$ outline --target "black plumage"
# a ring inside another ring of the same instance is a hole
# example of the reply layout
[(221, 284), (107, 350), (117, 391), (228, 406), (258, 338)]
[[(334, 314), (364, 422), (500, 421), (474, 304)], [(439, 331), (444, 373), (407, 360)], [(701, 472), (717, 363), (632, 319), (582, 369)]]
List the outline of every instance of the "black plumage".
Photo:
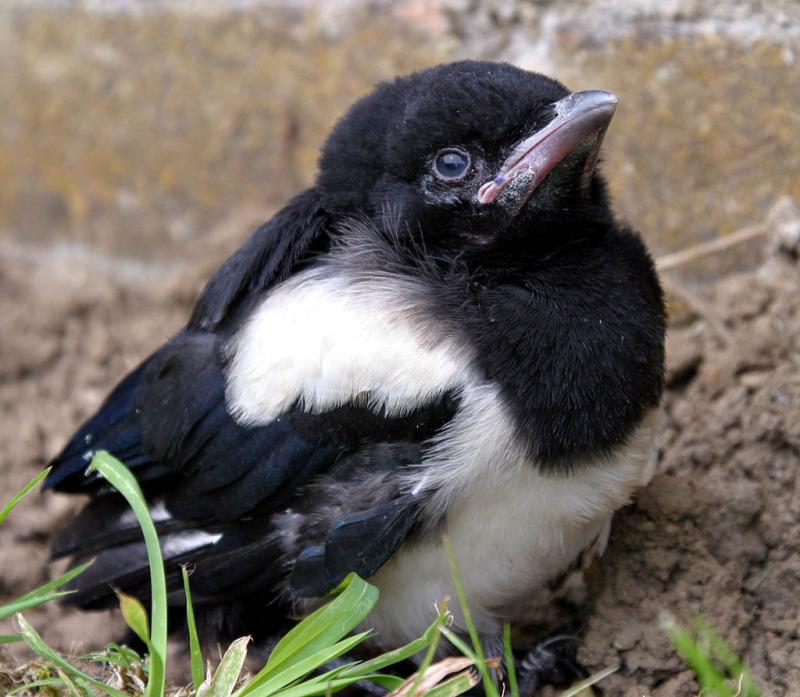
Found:
[[(97, 477), (83, 474), (93, 451), (105, 448), (128, 463), (143, 485), (162, 536), (176, 603), (180, 603), (177, 565), (192, 561), (197, 602), (220, 633), (268, 635), (309, 597), (322, 596), (352, 570), (377, 580), (387, 609), (377, 643), (392, 644), (391, 605), (414, 589), (393, 589), (391, 580), (435, 547), (442, 530), (476, 539), (477, 549), (508, 556), (529, 554), (516, 546), (526, 538), (504, 518), (503, 486), (530, 503), (530, 522), (565, 528), (529, 530), (542, 549), (574, 526), (579, 531), (555, 560), (544, 550), (539, 567), (561, 572), (589, 547), (599, 546), (611, 514), (629, 496), (642, 466), (628, 454), (662, 392), (664, 323), (663, 297), (650, 258), (639, 236), (615, 220), (595, 159), (616, 100), (602, 92), (569, 93), (559, 82), (503, 64), (468, 61), (440, 66), (380, 85), (342, 118), (323, 149), (317, 182), (264, 224), (222, 267), (203, 290), (186, 328), (126, 377), (55, 459), (48, 485), (62, 491), (90, 493), (93, 499), (54, 545), (55, 555), (98, 556), (95, 566), (78, 581), (74, 602), (95, 608), (114, 601), (111, 586), (146, 594), (146, 564), (134, 523), (117, 496)], [(537, 591), (540, 581), (487, 584), (503, 571), (476, 553), (475, 569), (466, 571), (489, 639), (500, 611), (495, 600)], [(552, 485), (556, 504), (538, 500)], [(429, 608), (439, 597), (421, 597), (419, 608)], [(464, 512), (474, 500), (491, 508)], [(431, 590), (446, 582), (431, 578)]]

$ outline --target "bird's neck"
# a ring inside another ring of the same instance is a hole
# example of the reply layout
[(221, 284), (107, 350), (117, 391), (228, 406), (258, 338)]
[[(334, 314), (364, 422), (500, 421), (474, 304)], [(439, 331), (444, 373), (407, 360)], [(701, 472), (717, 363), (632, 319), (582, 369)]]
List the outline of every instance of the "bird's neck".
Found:
[(657, 405), (662, 391), (664, 314), (660, 289), (650, 260), (639, 238), (625, 230), (611, 229), (604, 235), (588, 235), (551, 245), (546, 254), (498, 253), (475, 272), (468, 272), (461, 284), (450, 280), (443, 305), (452, 328), (473, 346), (479, 367), (486, 378), (499, 385), (535, 460), (554, 467), (569, 466), (595, 454), (606, 452), (624, 442), (647, 411)]

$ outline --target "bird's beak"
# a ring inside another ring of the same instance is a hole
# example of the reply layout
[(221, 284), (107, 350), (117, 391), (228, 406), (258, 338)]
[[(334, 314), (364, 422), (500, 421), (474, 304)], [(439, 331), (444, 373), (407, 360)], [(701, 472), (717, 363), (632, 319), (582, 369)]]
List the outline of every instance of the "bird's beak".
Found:
[(586, 184), (596, 164), (599, 151), (605, 132), (614, 114), (619, 99), (608, 91), (592, 90), (573, 93), (554, 103), (555, 117), (543, 128), (519, 143), (510, 154), (495, 177), (481, 186), (476, 198), (480, 204), (492, 203), (506, 190), (515, 192), (524, 203), (553, 169), (582, 142), (593, 135), (595, 140), (586, 161), (582, 176), (582, 184)]

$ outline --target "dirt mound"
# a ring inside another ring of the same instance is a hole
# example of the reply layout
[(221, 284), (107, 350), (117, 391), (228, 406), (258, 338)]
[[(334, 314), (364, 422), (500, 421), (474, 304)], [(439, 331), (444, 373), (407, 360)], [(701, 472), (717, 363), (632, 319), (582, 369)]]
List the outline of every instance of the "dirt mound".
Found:
[(697, 694), (697, 688), (659, 626), (659, 614), (666, 610), (687, 620), (701, 613), (747, 659), (768, 695), (800, 695), (800, 399), (800, 268), (792, 261), (773, 256), (759, 271), (730, 277), (708, 289), (708, 309), (730, 334), (725, 344), (710, 328), (712, 323), (700, 321), (671, 329), (668, 341), (669, 382), (662, 428), (660, 474), (616, 520), (611, 546), (599, 572), (589, 579), (594, 608), (581, 657), (591, 667), (621, 663), (621, 672), (605, 682), (610, 695), (672, 697)]
[[(785, 255), (775, 254), (757, 271), (730, 277), (704, 290), (706, 318), (689, 318), (671, 329), (668, 346), (669, 380), (661, 438), (661, 469), (649, 487), (617, 519), (608, 553), (588, 577), (589, 598), (594, 606), (580, 658), (590, 670), (621, 663), (621, 672), (605, 681), (607, 695), (673, 697), (696, 695), (696, 686), (660, 628), (657, 618), (666, 609), (684, 620), (701, 613), (748, 659), (767, 696), (800, 694), (800, 467), (800, 267)], [(5, 497), (32, 476), (121, 375), (181, 325), (199, 285), (200, 274), (178, 272), (171, 279), (130, 267), (124, 274), (97, 274), (98, 262), (49, 257), (45, 260), (0, 259), (0, 314), (3, 318), (3, 347), (0, 368), (0, 489)], [(18, 508), (0, 532), (0, 603), (46, 580), (48, 538), (78, 505), (74, 499), (48, 495)], [(56, 647), (73, 650), (119, 637), (118, 617), (75, 614), (53, 606), (29, 613), (29, 618)], [(217, 258), (227, 241), (207, 256)]]
[[(95, 409), (115, 381), (179, 326), (183, 313), (164, 301), (164, 292), (151, 291), (152, 279), (137, 286), (124, 286), (93, 271), (89, 262), (30, 263), (17, 259), (0, 261), (0, 315), (2, 319), (2, 357), (0, 367), (0, 499), (4, 502), (44, 465), (82, 419)], [(17, 508), (0, 529), (0, 603), (30, 590), (54, 573), (47, 563), (50, 537), (81, 504), (72, 497), (36, 494)], [(66, 650), (95, 645), (121, 637), (118, 617), (78, 614), (52, 604), (25, 614), (49, 641)]]

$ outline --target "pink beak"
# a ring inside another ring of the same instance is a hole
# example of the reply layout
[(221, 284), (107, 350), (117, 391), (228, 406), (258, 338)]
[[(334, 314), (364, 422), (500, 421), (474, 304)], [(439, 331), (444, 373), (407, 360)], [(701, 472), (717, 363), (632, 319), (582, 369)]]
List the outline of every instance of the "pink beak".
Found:
[(489, 204), (496, 200), (507, 186), (521, 175), (525, 175), (524, 184), (528, 198), (553, 169), (582, 142), (590, 136), (595, 136), (595, 141), (584, 168), (582, 184), (586, 184), (595, 167), (603, 137), (614, 114), (619, 99), (608, 91), (592, 90), (573, 93), (554, 103), (555, 117), (544, 127), (518, 144), (508, 157), (495, 178), (482, 185), (477, 195), (479, 204)]

